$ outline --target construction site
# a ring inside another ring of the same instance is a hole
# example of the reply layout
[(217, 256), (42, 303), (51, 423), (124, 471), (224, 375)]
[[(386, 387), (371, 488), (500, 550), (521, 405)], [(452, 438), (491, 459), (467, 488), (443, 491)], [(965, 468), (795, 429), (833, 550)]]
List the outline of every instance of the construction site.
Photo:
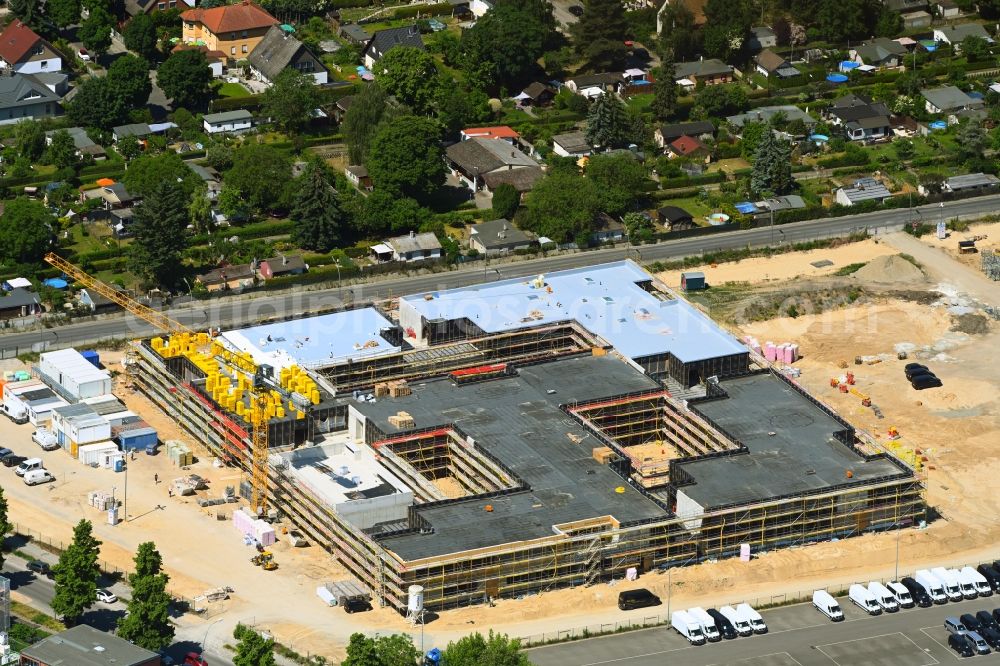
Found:
[(195, 332), (154, 317), (164, 334), (132, 343), (124, 363), (129, 382), (204, 448), (207, 454), (247, 474), (239, 492), (261, 518), (285, 520), (335, 557), (381, 606), (412, 614), (414, 589), (431, 611), (600, 582), (703, 561), (903, 527), (925, 520), (926, 504), (916, 463), (878, 445), (809, 393), (763, 354), (720, 327), (700, 309), (629, 261), (413, 295), (351, 310), (230, 331)]

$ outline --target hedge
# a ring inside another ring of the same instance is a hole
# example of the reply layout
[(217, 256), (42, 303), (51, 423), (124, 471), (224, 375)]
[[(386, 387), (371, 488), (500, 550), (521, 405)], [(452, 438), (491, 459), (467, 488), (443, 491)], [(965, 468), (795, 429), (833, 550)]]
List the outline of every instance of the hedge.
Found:
[(661, 184), (663, 189), (671, 189), (689, 186), (718, 183), (725, 181), (727, 177), (725, 173), (720, 170), (712, 173), (699, 176), (685, 176), (661, 179)]

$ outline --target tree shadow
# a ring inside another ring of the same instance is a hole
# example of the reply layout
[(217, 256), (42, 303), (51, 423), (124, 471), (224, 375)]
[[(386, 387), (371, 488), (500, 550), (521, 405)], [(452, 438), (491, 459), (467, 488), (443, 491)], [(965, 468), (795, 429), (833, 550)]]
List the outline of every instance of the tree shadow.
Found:
[(31, 538), (25, 535), (15, 533), (7, 536), (3, 541), (3, 549), (8, 552), (16, 551), (31, 542)]
[(203, 653), (203, 647), (200, 642), (189, 640), (183, 640), (174, 643), (163, 651), (164, 653), (171, 657), (176, 665), (183, 663), (184, 658), (189, 652)]
[(79, 624), (87, 624), (103, 631), (111, 632), (116, 628), (118, 620), (126, 615), (124, 610), (108, 608), (94, 608), (86, 611), (79, 619)]
[(433, 196), (427, 199), (427, 205), (436, 213), (441, 213), (453, 211), (463, 204), (470, 200), (472, 193), (470, 189), (461, 185), (446, 184), (436, 190)]
[(15, 590), (20, 587), (28, 585), (36, 579), (35, 573), (28, 571), (10, 571), (2, 573), (10, 582), (10, 589)]

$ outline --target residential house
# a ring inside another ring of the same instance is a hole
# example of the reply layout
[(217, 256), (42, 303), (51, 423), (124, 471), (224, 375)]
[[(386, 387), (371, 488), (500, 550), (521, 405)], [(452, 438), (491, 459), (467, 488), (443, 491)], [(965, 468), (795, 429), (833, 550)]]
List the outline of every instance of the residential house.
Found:
[(927, 112), (932, 114), (951, 113), (967, 110), (978, 109), (984, 107), (984, 100), (972, 97), (956, 87), (948, 85), (937, 88), (921, 90), (921, 94), (925, 100), (925, 108)]
[(493, 171), (482, 176), (485, 192), (493, 192), (499, 185), (506, 184), (511, 186), (518, 192), (522, 194), (531, 190), (536, 183), (541, 179), (544, 173), (540, 167), (530, 167)]
[(109, 222), (114, 238), (118, 240), (133, 237), (132, 226), (134, 218), (134, 208), (120, 208), (109, 211)]
[(217, 170), (210, 166), (204, 166), (191, 162), (186, 163), (190, 169), (199, 176), (207, 190), (207, 196), (211, 201), (215, 201), (221, 191), (221, 179)]
[(229, 62), (247, 58), (264, 37), (268, 30), (279, 23), (273, 16), (249, 0), (243, 0), (236, 4), (219, 6), (207, 9), (195, 8), (181, 13), (183, 43), (202, 45), (213, 51), (223, 52), (228, 67)]
[(37, 294), (25, 288), (18, 287), (5, 292), (0, 292), (0, 320), (6, 320), (40, 314), (45, 311), (38, 298)]
[(395, 261), (408, 262), (440, 259), (442, 255), (442, 247), (435, 234), (429, 232), (423, 233), (416, 233), (412, 231), (407, 235), (391, 238), (385, 241), (384, 245), (388, 246), (391, 252), (391, 260)]
[(770, 198), (757, 203), (758, 207), (767, 212), (778, 212), (784, 210), (794, 210), (806, 208), (805, 200), (800, 195), (784, 195), (778, 197)]
[(764, 26), (751, 27), (749, 36), (746, 42), (746, 47), (752, 52), (758, 52), (766, 49), (770, 49), (777, 46), (777, 38), (776, 34), (770, 27)]
[(49, 42), (43, 39), (24, 23), (15, 18), (0, 34), (0, 71), (7, 73), (34, 74), (59, 72), (62, 68), (62, 57)]
[(162, 661), (160, 655), (109, 633), (100, 631), (88, 625), (81, 624), (48, 636), (33, 644), (21, 649), (19, 666), (161, 666)]
[(538, 169), (540, 165), (517, 148), (502, 141), (480, 138), (472, 138), (449, 146), (446, 150), (446, 157), (453, 175), (459, 178), (474, 191), (483, 185), (482, 179), (485, 175), (493, 172), (524, 169)]
[(53, 117), (60, 114), (59, 96), (42, 84), (33, 75), (15, 74), (11, 76), (0, 76), (0, 125), (16, 123), (26, 119), (38, 119)]
[(364, 47), (371, 39), (372, 35), (365, 30), (362, 26), (352, 23), (347, 24), (341, 24), (337, 34), (350, 43)]
[(867, 201), (874, 201), (880, 204), (893, 196), (883, 183), (872, 178), (863, 178), (856, 181), (852, 187), (844, 188), (838, 188), (835, 193), (835, 201), (842, 206), (850, 206)]
[(176, 8), (187, 9), (195, 6), (195, 0), (125, 0), (124, 8), (126, 13), (130, 18), (142, 14), (150, 14), (154, 11), (165, 11)]
[(581, 157), (588, 156), (592, 153), (593, 148), (587, 140), (585, 132), (579, 131), (575, 131), (567, 133), (556, 135), (552, 137), (553, 151), (556, 155), (564, 157)]
[(908, 12), (901, 15), (903, 22), (903, 28), (908, 31), (930, 27), (932, 20), (931, 15), (926, 11), (920, 11)]
[(93, 189), (81, 191), (80, 201), (83, 202), (93, 199), (101, 199), (103, 203), (103, 210), (108, 211), (124, 208), (130, 208), (139, 202), (140, 197), (130, 194), (122, 183), (112, 182)]
[(134, 123), (125, 125), (113, 127), (112, 132), (113, 142), (117, 144), (120, 140), (130, 136), (134, 136), (141, 140), (152, 134), (149, 124), (143, 123)]
[(711, 58), (688, 62), (676, 63), (674, 72), (675, 82), (687, 90), (693, 90), (698, 84), (715, 85), (733, 82), (733, 67), (717, 59)]
[(527, 249), (535, 242), (533, 236), (519, 229), (506, 219), (498, 219), (474, 225), (470, 228), (469, 247), (486, 256), (506, 254), (521, 249)]
[(806, 126), (807, 130), (816, 124), (816, 120), (795, 105), (776, 105), (759, 107), (748, 112), (726, 117), (727, 123), (738, 132), (742, 129), (744, 124), (753, 122), (758, 123), (770, 123), (772, 119), (779, 114), (789, 122), (799, 119)]
[(370, 191), (374, 190), (372, 180), (366, 167), (362, 165), (351, 165), (346, 167), (345, 172), (346, 179), (359, 189)]
[(550, 85), (536, 81), (533, 81), (516, 97), (522, 105), (541, 107), (548, 106), (553, 100), (556, 94), (555, 88)]
[(213, 134), (243, 132), (252, 129), (253, 117), (249, 111), (242, 109), (230, 111), (203, 115), (203, 123), (204, 131), (209, 134)]
[(292, 275), (298, 275), (304, 273), (308, 270), (308, 266), (304, 261), (302, 257), (298, 255), (287, 256), (282, 255), (261, 261), (258, 270), (259, 277), (265, 280)]
[(675, 206), (663, 206), (657, 210), (657, 215), (661, 224), (670, 231), (678, 231), (692, 228), (695, 226), (693, 216), (687, 211), (682, 208)]
[(94, 314), (98, 314), (115, 311), (121, 309), (120, 305), (95, 290), (85, 288), (78, 291), (76, 297), (77, 305), (81, 308), (86, 310)]
[(626, 235), (624, 225), (620, 221), (615, 219), (606, 213), (601, 212), (595, 216), (590, 237), (590, 242), (596, 244), (610, 242), (617, 242), (625, 239)]
[(938, 0), (934, 5), (938, 15), (941, 18), (947, 20), (958, 18), (962, 14), (960, 7), (952, 0)]
[(621, 73), (600, 73), (596, 74), (579, 75), (565, 81), (565, 87), (574, 93), (590, 99), (598, 97), (605, 93), (614, 92), (621, 79)]
[(850, 94), (836, 100), (826, 113), (828, 119), (831, 125), (843, 128), (846, 138), (853, 140), (863, 140), (867, 141), (885, 138), (892, 136), (891, 124), (887, 107), (882, 103), (875, 103), (869, 98), (862, 95)]
[(755, 57), (756, 67), (756, 71), (766, 77), (788, 78), (800, 75), (800, 72), (789, 63), (786, 59), (769, 49), (765, 49)]
[(236, 290), (240, 290), (254, 286), (256, 272), (251, 264), (241, 264), (239, 265), (230, 265), (217, 268), (196, 277), (196, 282), (210, 292)]
[(271, 26), (267, 32), (250, 54), (248, 60), (253, 76), (264, 83), (273, 84), (280, 73), (287, 69), (293, 69), (312, 78), (316, 86), (328, 83), (328, 72), (320, 60), (300, 41), (278, 26)]
[(50, 130), (45, 132), (46, 141), (46, 145), (51, 145), (53, 136), (60, 131), (64, 131), (68, 133), (73, 140), (76, 150), (77, 156), (81, 158), (90, 157), (97, 161), (106, 159), (106, 152), (103, 147), (99, 145), (91, 139), (83, 128), (76, 127), (72, 127), (61, 130)]
[(714, 138), (717, 129), (710, 121), (698, 121), (660, 125), (654, 132), (654, 139), (658, 147), (666, 149), (669, 144), (682, 136), (689, 136), (704, 141)]
[(340, 98), (336, 101), (333, 110), (334, 120), (339, 123), (343, 122), (346, 116), (346, 114), (351, 105), (354, 100), (354, 95), (349, 95)]
[[(44, 86), (61, 98), (64, 98), (70, 92), (69, 85), (69, 75), (61, 72), (41, 72), (30, 75), (36, 82)], [(70, 100), (64, 99), (65, 102)]]
[(465, 141), (474, 138), (495, 139), (504, 141), (511, 145), (515, 145), (520, 137), (519, 133), (508, 126), (495, 126), (491, 127), (485, 127), (467, 128), (460, 131), (460, 140)]
[(417, 25), (410, 25), (401, 27), (384, 29), (375, 32), (363, 51), (364, 64), (369, 70), (373, 69), (375, 64), (392, 48), (399, 46), (406, 46), (426, 50), (426, 48)]
[(983, 25), (978, 23), (967, 23), (958, 25), (942, 26), (934, 29), (933, 34), (933, 39), (938, 42), (943, 42), (953, 46), (960, 46), (961, 42), (968, 37), (978, 37), (992, 44), (994, 40), (985, 29)]
[[(942, 191), (948, 193), (964, 195), (986, 193), (996, 191), (1000, 185), (1000, 180), (996, 175), (981, 173), (976, 173), (953, 176), (946, 179), (942, 184)], [(923, 190), (921, 185), (921, 194), (926, 194)]]
[(669, 158), (687, 158), (709, 162), (711, 157), (711, 149), (697, 138), (686, 136), (681, 136), (669, 144), (667, 149)]
[(849, 53), (851, 61), (877, 68), (893, 68), (899, 66), (907, 53), (906, 47), (898, 41), (880, 37), (870, 40), (851, 50)]
[(15, 278), (10, 278), (4, 281), (0, 287), (4, 291), (11, 291), (18, 288), (29, 289), (33, 287), (31, 280), (23, 277), (13, 277)]

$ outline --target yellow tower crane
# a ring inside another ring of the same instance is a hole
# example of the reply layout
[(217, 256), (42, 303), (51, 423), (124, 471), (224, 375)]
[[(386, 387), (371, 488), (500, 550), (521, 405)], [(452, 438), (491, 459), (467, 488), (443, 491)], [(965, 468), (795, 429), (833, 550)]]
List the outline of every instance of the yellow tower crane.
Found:
[[(269, 445), (269, 416), (267, 411), (270, 375), (270, 366), (249, 368), (245, 362), (237, 362), (238, 356), (231, 360), (222, 360), (234, 371), (252, 374), (252, 381), (248, 387), (250, 407), (248, 416), (251, 427), (251, 509), (257, 515), (263, 516), (267, 513), (268, 493), (267, 461)], [(53, 253), (49, 253), (43, 258), (48, 263), (87, 288), (93, 290), (160, 330), (170, 334), (181, 333), (192, 333), (191, 329), (160, 312), (148, 307), (90, 275), (75, 265)]]

